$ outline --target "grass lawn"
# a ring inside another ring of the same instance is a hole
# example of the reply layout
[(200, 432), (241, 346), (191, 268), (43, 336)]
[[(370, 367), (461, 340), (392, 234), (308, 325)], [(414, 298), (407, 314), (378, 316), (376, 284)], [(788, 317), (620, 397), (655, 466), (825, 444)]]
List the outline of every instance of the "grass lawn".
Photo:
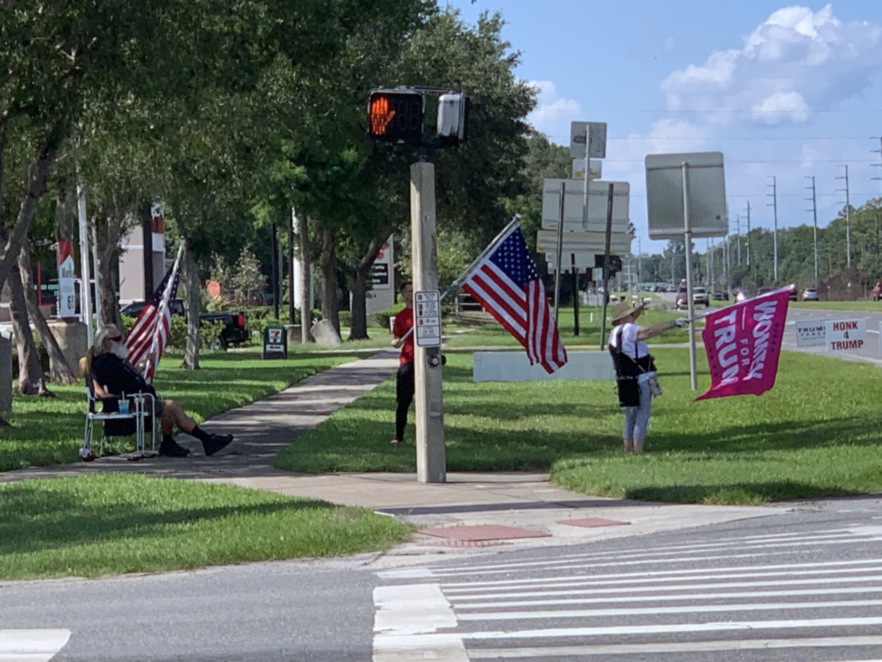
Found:
[[(588, 494), (672, 502), (746, 504), (802, 498), (882, 492), (882, 456), (877, 447), (882, 421), (882, 381), (877, 367), (788, 351), (782, 354), (776, 387), (766, 394), (693, 402), (709, 384), (705, 365), (700, 364), (699, 392), (691, 391), (686, 348), (658, 348), (656, 352), (664, 394), (656, 400), (645, 456), (624, 455), (620, 446), (622, 415), (617, 405), (612, 381), (555, 381), (473, 384), (471, 355), (451, 353), (444, 371), (445, 442), (448, 471), (495, 471), (546, 470), (562, 486)], [(390, 380), (309, 432), (277, 457), (275, 467), (302, 472), (354, 471), (415, 471), (412, 425), (401, 448), (390, 447), (395, 384)]]
[[(42, 480), (26, 480), (0, 484), (0, 580), (165, 571), (266, 560), (330, 556), (384, 550), (408, 538), (411, 526), (365, 509), (337, 506), (323, 501), (288, 497), (262, 491), (169, 478), (155, 478), (125, 473)], [(292, 352), (287, 360), (260, 360), (258, 348), (239, 352), (205, 354), (198, 372), (178, 368), (180, 358), (165, 357), (154, 381), (162, 393), (177, 400), (199, 421), (271, 394), (331, 366), (354, 360), (352, 355), (330, 353), (303, 355)], [(77, 462), (81, 443), (86, 400), (83, 386), (52, 386), (57, 398), (14, 397), (13, 413), (5, 416), (12, 426), (0, 429), (0, 470)]]
[[(353, 356), (333, 353), (301, 355), (289, 354), (290, 359), (268, 361), (259, 358), (260, 349), (251, 349), (244, 352), (208, 353), (200, 359), (201, 370), (190, 371), (179, 368), (181, 357), (165, 356), (153, 381), (160, 395), (177, 400), (197, 422), (272, 394), (334, 365), (353, 360)], [(77, 462), (82, 441), (86, 407), (85, 385), (68, 386), (50, 385), (57, 398), (39, 398), (14, 394), (12, 413), (3, 415), (11, 427), (0, 428), (0, 471), (47, 465)], [(116, 450), (133, 450), (135, 441), (134, 437), (122, 441)]]
[(324, 557), (387, 549), (408, 536), (410, 526), (366, 509), (336, 506), (323, 501), (282, 496), (268, 492), (173, 479), (110, 473), (98, 475), (0, 484), (0, 578), (5, 580), (72, 576), (93, 577), (110, 574), (155, 572), (303, 557)]

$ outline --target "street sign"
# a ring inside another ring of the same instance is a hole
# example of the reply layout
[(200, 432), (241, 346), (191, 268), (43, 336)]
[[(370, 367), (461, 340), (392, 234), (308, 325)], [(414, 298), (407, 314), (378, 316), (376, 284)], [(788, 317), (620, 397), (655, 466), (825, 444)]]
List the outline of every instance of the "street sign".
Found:
[(693, 237), (720, 237), (728, 235), (728, 220), (726, 206), (723, 154), (719, 152), (662, 154), (647, 155), (645, 159), (649, 235), (650, 239), (683, 239), (685, 230), (684, 189), (684, 165), (688, 201), (689, 225)]
[(566, 184), (564, 212), (564, 229), (574, 231), (588, 231), (605, 232), (607, 223), (607, 209), (609, 184), (613, 183), (613, 232), (627, 232), (630, 219), (629, 212), (630, 186), (628, 182), (611, 182), (594, 180), (589, 183), (588, 208), (588, 224), (583, 224), (584, 180), (545, 179), (543, 185), (542, 210), (542, 229), (553, 230), (558, 227), (560, 216), (560, 191), (562, 182)]
[[(564, 257), (564, 263), (569, 264), (567, 254), (571, 252), (578, 253), (605, 254), (605, 232), (571, 232), (565, 230), (562, 235), (562, 253)], [(558, 232), (554, 230), (538, 230), (537, 235), (537, 251), (548, 254), (557, 252)], [(610, 253), (615, 254), (626, 254), (631, 252), (631, 238), (629, 234), (621, 232), (613, 232), (611, 236)]]
[(575, 159), (585, 159), (586, 141), (586, 133), (588, 144), (588, 158), (605, 158), (607, 129), (607, 123), (573, 121), (571, 125), (570, 150), (571, 157)]
[(440, 293), (436, 291), (419, 291), (414, 294), (414, 324), (416, 345), (423, 347), (441, 346), (441, 316)]
[[(585, 180), (585, 163), (584, 158), (580, 159), (572, 159), (572, 173), (571, 178), (577, 180)], [(602, 161), (598, 159), (589, 159), (590, 179), (598, 179), (602, 177)]]

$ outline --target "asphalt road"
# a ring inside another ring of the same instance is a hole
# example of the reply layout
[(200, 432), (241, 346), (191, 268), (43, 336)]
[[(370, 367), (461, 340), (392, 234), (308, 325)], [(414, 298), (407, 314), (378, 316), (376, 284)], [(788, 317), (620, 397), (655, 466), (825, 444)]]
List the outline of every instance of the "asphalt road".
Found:
[[(869, 498), (797, 505), (790, 513), (677, 532), (619, 539), (593, 544), (504, 553), (447, 564), (384, 572), (377, 590), (378, 632), (375, 639), (376, 662), (409, 659), (406, 651), (433, 650), (444, 662), (514, 659), (571, 662), (588, 660), (708, 662), (842, 660), (879, 660), (882, 649), (882, 521), (880, 500)], [(423, 620), (406, 619), (407, 604), (420, 604)]]

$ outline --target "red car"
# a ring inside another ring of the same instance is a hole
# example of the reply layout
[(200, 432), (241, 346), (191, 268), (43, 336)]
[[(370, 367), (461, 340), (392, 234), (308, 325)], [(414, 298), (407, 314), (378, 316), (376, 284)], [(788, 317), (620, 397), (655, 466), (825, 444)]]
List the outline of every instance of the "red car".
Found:
[(872, 291), (872, 297), (874, 301), (879, 301), (882, 297), (882, 281), (877, 281), (877, 282)]

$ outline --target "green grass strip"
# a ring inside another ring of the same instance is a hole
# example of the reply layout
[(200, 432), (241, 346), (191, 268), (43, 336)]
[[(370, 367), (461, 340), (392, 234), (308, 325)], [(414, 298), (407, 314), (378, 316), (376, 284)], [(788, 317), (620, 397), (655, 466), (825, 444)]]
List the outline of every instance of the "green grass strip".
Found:
[(412, 528), (398, 521), (363, 508), (336, 506), (323, 501), (284, 496), (268, 492), (200, 482), (111, 473), (99, 475), (15, 482), (0, 485), (0, 578), (8, 580), (73, 576), (93, 577), (123, 573), (144, 573), (306, 557), (326, 557), (385, 550), (407, 538)]

